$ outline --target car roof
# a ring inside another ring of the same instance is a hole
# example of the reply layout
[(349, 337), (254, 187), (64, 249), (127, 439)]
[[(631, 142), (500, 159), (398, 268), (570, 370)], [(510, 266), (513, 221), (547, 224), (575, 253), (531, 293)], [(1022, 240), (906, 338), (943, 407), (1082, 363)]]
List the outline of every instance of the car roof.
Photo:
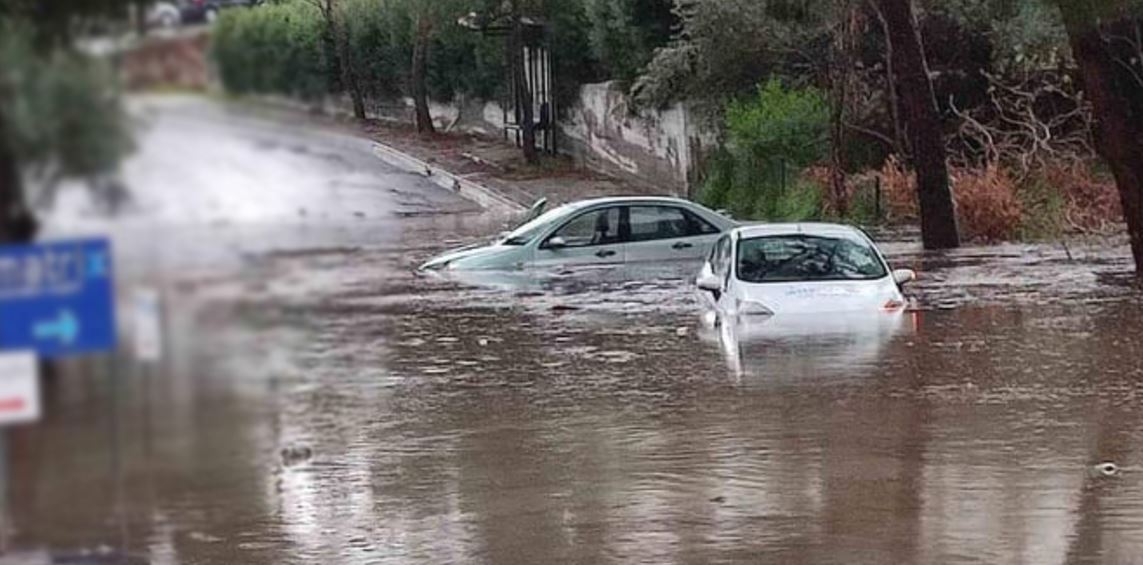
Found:
[(865, 238), (864, 233), (857, 228), (848, 225), (832, 223), (812, 222), (800, 222), (798, 223), (775, 223), (753, 224), (735, 228), (732, 232), (737, 238), (749, 238), (788, 235), (807, 235), (827, 237), (843, 236)]
[(693, 205), (693, 202), (681, 198), (662, 196), (616, 196), (614, 197), (602, 197), (577, 201), (567, 204), (578, 208), (597, 205), (616, 204), (647, 203), (676, 204)]

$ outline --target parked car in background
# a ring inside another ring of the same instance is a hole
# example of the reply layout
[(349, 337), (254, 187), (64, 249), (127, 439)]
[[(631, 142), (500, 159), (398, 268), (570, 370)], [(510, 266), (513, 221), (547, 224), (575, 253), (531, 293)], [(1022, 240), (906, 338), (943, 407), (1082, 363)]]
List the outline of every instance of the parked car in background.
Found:
[(612, 197), (569, 203), (546, 212), (498, 238), (490, 245), (477, 246), (451, 251), (428, 261), (421, 268), (431, 270), (508, 270), (587, 265), (609, 265), (640, 262), (687, 261), (700, 262), (720, 235), (737, 224), (732, 219), (687, 200), (662, 197)]
[(221, 12), (226, 9), (241, 7), (252, 7), (260, 4), (263, 0), (178, 0), (177, 4), (182, 24), (199, 23), (213, 23)]
[(882, 254), (865, 233), (851, 226), (819, 223), (798, 223), (794, 224), (763, 224), (740, 227), (720, 236), (695, 282), (722, 322), (777, 315), (852, 312), (902, 311), (907, 304), (900, 287), (915, 279), (915, 272), (906, 269), (891, 271)]
[(146, 14), (145, 18), (148, 27), (153, 28), (173, 28), (178, 26), (182, 23), (182, 18), (180, 10), (178, 6), (172, 2), (158, 2), (151, 5)]

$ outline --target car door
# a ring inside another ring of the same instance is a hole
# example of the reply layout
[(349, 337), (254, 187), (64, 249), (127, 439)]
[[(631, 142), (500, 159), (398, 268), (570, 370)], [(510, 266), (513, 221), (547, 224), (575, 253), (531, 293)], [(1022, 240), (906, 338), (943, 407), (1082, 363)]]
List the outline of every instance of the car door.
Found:
[(609, 206), (585, 211), (571, 218), (538, 243), (533, 260), (533, 267), (544, 268), (567, 266), (622, 264), (626, 258), (626, 247), (620, 232), (621, 206)]
[(698, 261), (706, 257), (719, 234), (719, 229), (682, 207), (667, 205), (633, 205), (628, 207), (627, 218), (627, 230), (628, 237), (627, 262)]

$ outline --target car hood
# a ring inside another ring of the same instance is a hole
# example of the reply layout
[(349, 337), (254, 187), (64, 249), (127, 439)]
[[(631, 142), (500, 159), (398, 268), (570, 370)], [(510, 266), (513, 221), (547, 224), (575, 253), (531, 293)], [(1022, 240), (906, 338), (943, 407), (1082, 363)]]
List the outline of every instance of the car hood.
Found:
[(746, 303), (757, 303), (774, 314), (805, 314), (839, 312), (874, 312), (884, 309), (888, 302), (900, 302), (903, 307), (904, 300), (899, 289), (890, 276), (879, 280), (865, 281), (822, 281), (787, 283), (740, 284), (735, 293), (739, 307), (735, 310), (742, 310)]
[(474, 245), (461, 248), (450, 251), (433, 258), (421, 266), (420, 270), (438, 270), (442, 269), (459, 270), (505, 270), (518, 269), (524, 267), (524, 258), (525, 248), (521, 246), (513, 246), (498, 244), (491, 245)]

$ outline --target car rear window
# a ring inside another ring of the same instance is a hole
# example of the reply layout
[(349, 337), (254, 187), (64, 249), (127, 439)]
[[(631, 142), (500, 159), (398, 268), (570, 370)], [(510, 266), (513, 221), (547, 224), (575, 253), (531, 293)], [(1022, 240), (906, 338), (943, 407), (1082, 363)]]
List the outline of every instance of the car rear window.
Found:
[(870, 280), (884, 278), (887, 274), (887, 269), (877, 252), (867, 243), (856, 238), (793, 234), (777, 236), (768, 236), (744, 239), (739, 241), (736, 261), (737, 275), (740, 280), (753, 283), (843, 280)]

